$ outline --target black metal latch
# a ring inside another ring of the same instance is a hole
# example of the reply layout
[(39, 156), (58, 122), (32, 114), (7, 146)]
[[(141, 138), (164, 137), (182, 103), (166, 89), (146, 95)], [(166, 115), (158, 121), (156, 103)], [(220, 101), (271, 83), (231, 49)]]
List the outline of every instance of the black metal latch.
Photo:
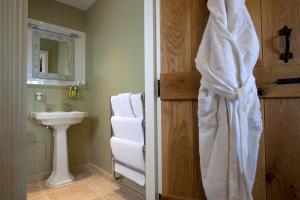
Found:
[[(300, 77), (297, 77), (293, 78), (288, 78), (278, 79), (275, 83), (279, 85), (292, 84), (300, 84)], [(264, 96), (266, 93), (265, 89), (261, 88), (257, 88), (257, 92), (258, 96)]]
[(292, 29), (287, 27), (288, 26), (284, 26), (279, 32), (280, 37), (281, 36), (285, 36), (285, 52), (280, 54), (280, 58), (282, 61), (283, 59), (285, 63), (288, 63), (289, 59), (292, 59), (293, 57), (293, 53), (291, 52), (290, 51), (292, 39), (291, 37)]
[(284, 84), (296, 84), (300, 83), (300, 78), (286, 78), (284, 79), (279, 79), (277, 80), (277, 84), (281, 85)]

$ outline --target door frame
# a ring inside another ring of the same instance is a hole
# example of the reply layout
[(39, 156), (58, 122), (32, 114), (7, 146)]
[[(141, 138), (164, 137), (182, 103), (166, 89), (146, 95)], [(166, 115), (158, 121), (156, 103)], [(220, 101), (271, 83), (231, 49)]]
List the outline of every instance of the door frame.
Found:
[(2, 8), (0, 8), (1, 12), (5, 10), (4, 14), (0, 18), (0, 28), (4, 29), (3, 33), (5, 41), (0, 41), (0, 53), (7, 51), (4, 57), (0, 58), (0, 73), (4, 73), (5, 78), (0, 81), (5, 87), (0, 96), (5, 101), (0, 101), (0, 119), (3, 120), (0, 124), (0, 143), (1, 149), (0, 172), (0, 199), (26, 199), (26, 155), (25, 146), (26, 134), (25, 129), (26, 125), (25, 121), (26, 117), (26, 73), (27, 31), (28, 0), (1, 1)]
[[(157, 119), (156, 121), (157, 125), (157, 129), (156, 127), (157, 133), (157, 172), (158, 176), (157, 180), (158, 188), (158, 193), (162, 195), (162, 134), (161, 115), (161, 100), (159, 96), (157, 96), (157, 104), (156, 102), (157, 108), (156, 107), (157, 115), (156, 113)], [(156, 68), (157, 80), (160, 80), (161, 66), (161, 56), (160, 52), (161, 46), (160, 41), (160, 23), (160, 4), (161, 0), (156, 0), (156, 10), (155, 14), (156, 18), (156, 53), (157, 51), (156, 58)]]
[(158, 179), (157, 152), (158, 147), (157, 142), (157, 104), (158, 98), (157, 87), (158, 89), (157, 80), (157, 56), (160, 52), (157, 48), (157, 40), (156, 36), (157, 32), (157, 24), (156, 22), (157, 18), (156, 14), (157, 4), (157, 0), (144, 0), (144, 45), (145, 79), (145, 115), (146, 147), (146, 200), (154, 200), (159, 198), (158, 189)]

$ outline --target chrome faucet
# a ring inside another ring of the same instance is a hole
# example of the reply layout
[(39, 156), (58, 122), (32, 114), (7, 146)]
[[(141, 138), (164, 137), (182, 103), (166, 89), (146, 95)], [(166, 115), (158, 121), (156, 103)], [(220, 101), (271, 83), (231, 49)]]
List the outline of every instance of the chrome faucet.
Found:
[(47, 103), (46, 101), (46, 111), (49, 112), (53, 112), (54, 104), (52, 102), (48, 101)]
[(64, 105), (64, 112), (70, 112), (72, 108), (71, 109), (71, 104), (67, 101), (69, 100), (65, 100)]

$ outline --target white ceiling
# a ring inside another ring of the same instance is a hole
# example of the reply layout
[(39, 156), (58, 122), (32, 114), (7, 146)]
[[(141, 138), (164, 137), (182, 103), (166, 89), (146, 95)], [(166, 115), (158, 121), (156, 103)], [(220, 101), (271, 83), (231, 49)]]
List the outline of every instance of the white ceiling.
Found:
[(74, 7), (85, 11), (94, 3), (95, 3), (96, 0), (55, 0), (57, 1), (68, 5)]

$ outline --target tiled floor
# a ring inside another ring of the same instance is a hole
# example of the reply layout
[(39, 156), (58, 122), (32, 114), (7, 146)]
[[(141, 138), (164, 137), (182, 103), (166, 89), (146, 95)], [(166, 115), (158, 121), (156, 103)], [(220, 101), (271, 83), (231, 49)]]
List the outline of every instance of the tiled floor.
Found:
[(50, 188), (45, 185), (45, 180), (35, 183), (31, 183), (27, 185), (27, 200), (142, 200), (142, 198), (127, 190), (121, 187), (107, 178), (91, 171), (87, 170), (76, 175), (76, 181), (68, 185), (62, 187), (56, 188)]

